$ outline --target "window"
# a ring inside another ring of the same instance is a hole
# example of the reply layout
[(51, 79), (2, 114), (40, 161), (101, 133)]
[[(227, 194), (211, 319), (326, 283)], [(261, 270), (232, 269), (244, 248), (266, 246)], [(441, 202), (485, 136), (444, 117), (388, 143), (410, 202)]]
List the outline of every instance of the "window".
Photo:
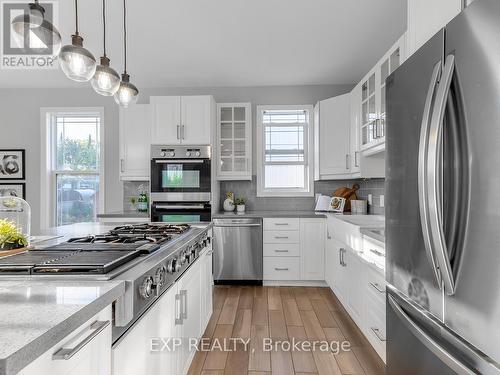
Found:
[(312, 165), (309, 154), (312, 149), (312, 126), (311, 122), (312, 106), (258, 106), (257, 141), (257, 196), (313, 196)]
[(97, 220), (96, 214), (103, 210), (103, 160), (102, 137), (103, 131), (102, 124), (103, 114), (102, 109), (76, 109), (74, 110), (62, 110), (44, 111), (41, 119), (45, 118), (45, 148), (42, 144), (42, 174), (42, 200), (44, 195), (47, 203), (45, 209), (47, 213), (42, 212), (42, 227), (63, 225), (84, 222), (93, 222)]

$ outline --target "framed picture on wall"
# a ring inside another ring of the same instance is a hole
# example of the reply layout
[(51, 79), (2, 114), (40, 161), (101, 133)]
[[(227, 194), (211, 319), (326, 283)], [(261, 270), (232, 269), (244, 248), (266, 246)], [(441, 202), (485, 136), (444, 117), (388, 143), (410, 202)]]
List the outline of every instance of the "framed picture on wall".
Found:
[(24, 183), (19, 183), (15, 182), (17, 183), (0, 183), (0, 197), (12, 196), (24, 199), (26, 199), (26, 184)]
[(21, 149), (0, 149), (0, 180), (25, 180), (25, 150)]

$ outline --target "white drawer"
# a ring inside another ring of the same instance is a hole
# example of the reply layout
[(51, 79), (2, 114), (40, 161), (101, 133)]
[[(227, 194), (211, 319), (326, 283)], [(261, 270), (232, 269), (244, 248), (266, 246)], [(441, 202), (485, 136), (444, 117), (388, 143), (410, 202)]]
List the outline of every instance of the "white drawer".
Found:
[(372, 293), (368, 293), (366, 297), (365, 326), (365, 334), (372, 345), (385, 362), (386, 346), (386, 318), (385, 303), (381, 303), (377, 296)]
[(263, 231), (263, 244), (300, 244), (300, 236), (299, 231)]
[(292, 243), (290, 244), (277, 244), (267, 243), (263, 245), (263, 256), (274, 256), (281, 257), (286, 256), (290, 257), (291, 256), (296, 257), (300, 256), (300, 245)]
[(386, 282), (382, 275), (373, 269), (369, 268), (367, 271), (366, 282), (367, 280), (367, 295), (370, 295), (377, 299), (379, 304), (385, 307), (386, 283)]
[(263, 280), (300, 280), (300, 257), (264, 257), (263, 262)]
[(268, 230), (287, 231), (294, 230), (299, 231), (299, 218), (263, 218), (263, 226), (264, 230)]

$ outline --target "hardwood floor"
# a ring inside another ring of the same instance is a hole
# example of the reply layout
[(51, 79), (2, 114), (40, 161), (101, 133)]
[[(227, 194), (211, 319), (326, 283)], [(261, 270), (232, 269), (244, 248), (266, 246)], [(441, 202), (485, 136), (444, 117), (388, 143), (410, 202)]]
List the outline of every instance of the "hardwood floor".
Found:
[[(316, 375), (346, 374), (375, 375), (384, 374), (385, 366), (331, 291), (327, 288), (232, 286), (215, 286), (214, 291), (214, 312), (203, 337), (215, 339), (234, 338), (250, 339), (249, 348), (245, 351), (244, 343), (238, 343), (234, 351), (197, 352), (187, 375)], [(264, 351), (263, 338), (271, 338), (275, 340), (288, 340), (305, 341), (324, 340), (341, 342), (347, 339), (351, 344), (351, 350), (338, 352), (317, 350), (313, 351)]]

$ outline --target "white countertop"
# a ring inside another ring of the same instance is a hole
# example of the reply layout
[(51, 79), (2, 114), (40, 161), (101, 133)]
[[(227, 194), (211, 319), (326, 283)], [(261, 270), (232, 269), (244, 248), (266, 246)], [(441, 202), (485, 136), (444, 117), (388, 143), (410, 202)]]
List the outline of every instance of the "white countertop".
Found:
[(123, 294), (125, 290), (125, 283), (121, 281), (96, 282), (92, 281), (78, 282), (60, 280), (56, 281), (20, 280), (0, 281), (0, 374), (14, 374), (31, 362), (84, 323)]

